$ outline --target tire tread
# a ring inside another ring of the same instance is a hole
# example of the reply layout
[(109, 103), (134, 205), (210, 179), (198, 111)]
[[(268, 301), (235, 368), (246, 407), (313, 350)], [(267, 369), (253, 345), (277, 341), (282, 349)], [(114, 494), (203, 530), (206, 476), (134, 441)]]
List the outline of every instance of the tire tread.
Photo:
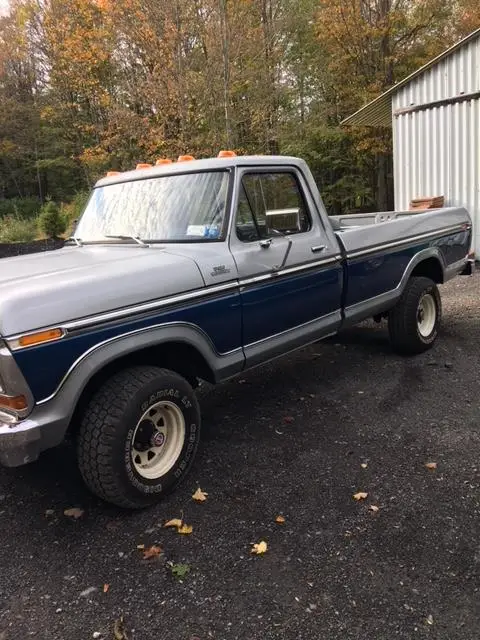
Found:
[(91, 399), (80, 425), (77, 441), (77, 456), (79, 468), (86, 485), (100, 498), (124, 508), (139, 508), (138, 502), (131, 499), (122, 492), (115, 479), (116, 473), (112, 465), (112, 448), (117, 436), (117, 424), (121, 419), (131, 398), (148, 383), (162, 375), (176, 378), (184, 384), (184, 379), (173, 371), (150, 366), (139, 366), (120, 371), (107, 380)]
[(434, 341), (433, 339), (431, 343), (422, 341), (418, 334), (416, 313), (420, 297), (425, 290), (432, 288), (432, 292), (435, 298), (437, 307), (437, 318), (435, 329), (437, 328), (441, 318), (441, 305), (440, 296), (436, 284), (430, 279), (426, 277), (412, 277), (408, 282), (400, 299), (395, 306), (389, 313), (389, 333), (392, 346), (397, 353), (404, 355), (412, 355), (421, 353), (430, 348)]

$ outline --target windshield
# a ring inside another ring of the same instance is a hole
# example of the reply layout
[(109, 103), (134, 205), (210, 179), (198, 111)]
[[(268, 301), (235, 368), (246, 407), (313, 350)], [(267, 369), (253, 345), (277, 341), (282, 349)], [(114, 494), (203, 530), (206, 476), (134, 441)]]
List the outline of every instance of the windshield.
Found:
[(228, 171), (216, 171), (163, 176), (120, 183), (95, 188), (75, 231), (75, 237), (84, 242), (113, 242), (112, 237), (138, 237), (145, 241), (176, 242), (189, 241), (193, 242), (215, 240), (220, 237), (225, 217), (229, 177)]

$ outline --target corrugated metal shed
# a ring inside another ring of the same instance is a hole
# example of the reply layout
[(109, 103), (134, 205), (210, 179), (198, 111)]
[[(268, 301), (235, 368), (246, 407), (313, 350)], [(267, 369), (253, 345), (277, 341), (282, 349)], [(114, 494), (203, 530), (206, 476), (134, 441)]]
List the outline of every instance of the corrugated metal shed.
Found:
[(431, 60), (411, 74), (393, 86), (378, 97), (358, 110), (358, 111), (343, 120), (341, 124), (348, 125), (383, 126), (390, 127), (392, 123), (391, 115), (392, 113), (392, 95), (445, 59), (471, 41), (477, 39), (480, 35), (480, 29), (477, 29), (460, 41)]
[(480, 28), (452, 47), (345, 120), (344, 124), (375, 126), (393, 126), (395, 209), (407, 209), (412, 198), (444, 195), (446, 205), (466, 206), (474, 222), (473, 248), (480, 258)]

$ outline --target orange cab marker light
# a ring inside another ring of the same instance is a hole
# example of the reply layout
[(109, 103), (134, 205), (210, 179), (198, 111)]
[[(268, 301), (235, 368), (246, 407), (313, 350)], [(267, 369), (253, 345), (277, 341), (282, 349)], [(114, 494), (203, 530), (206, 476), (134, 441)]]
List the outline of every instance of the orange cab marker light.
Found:
[(120, 171), (108, 171), (106, 175), (108, 177), (110, 177), (120, 175)]
[(153, 165), (149, 163), (138, 163), (136, 166), (136, 170), (139, 170), (151, 168)]
[(36, 333), (23, 336), (18, 339), (18, 343), (20, 347), (25, 347), (34, 345), (50, 341), (59, 339), (63, 337), (64, 333), (60, 328), (43, 331)]
[(221, 150), (218, 154), (217, 158), (229, 158), (236, 157), (237, 155), (234, 151), (230, 150)]
[(190, 155), (180, 155), (177, 161), (180, 162), (184, 162), (191, 161), (195, 160), (194, 156)]
[(168, 158), (161, 158), (156, 161), (156, 166), (164, 165), (168, 164), (172, 164), (172, 160)]
[(0, 407), (7, 408), (13, 410), (22, 410), (28, 408), (28, 403), (26, 398), (22, 395), (13, 397), (9, 396), (0, 395)]

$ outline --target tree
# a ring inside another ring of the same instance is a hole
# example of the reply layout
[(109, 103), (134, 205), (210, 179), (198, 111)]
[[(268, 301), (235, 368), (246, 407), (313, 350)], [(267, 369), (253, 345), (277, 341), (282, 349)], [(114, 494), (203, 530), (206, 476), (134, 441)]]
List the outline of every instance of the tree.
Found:
[[(443, 50), (450, 37), (450, 25), (454, 12), (452, 0), (352, 0), (346, 4), (343, 0), (324, 0), (321, 4), (318, 16), (319, 41), (328, 55), (328, 63), (331, 76), (331, 93), (335, 102), (335, 111), (339, 120), (348, 115), (364, 104), (378, 95), (426, 61)], [(389, 209), (388, 194), (391, 190), (391, 176), (389, 171), (390, 145), (390, 133), (376, 129), (367, 133), (360, 131), (352, 132), (362, 149), (373, 154), (375, 158), (375, 171), (377, 178), (375, 191), (377, 207), (382, 210)]]
[(138, 162), (188, 152), (200, 157), (215, 155), (222, 148), (234, 148), (240, 153), (294, 153), (308, 158), (331, 212), (391, 207), (391, 142), (388, 131), (339, 127), (342, 119), (480, 24), (480, 17), (475, 0), (252, 0), (11, 0), (9, 12), (0, 21), (0, 198), (29, 197), (67, 201), (90, 185), (108, 169), (130, 169)]
[(58, 206), (51, 200), (46, 202), (39, 217), (39, 229), (49, 238), (56, 239), (64, 233), (67, 226), (66, 221), (62, 215)]

